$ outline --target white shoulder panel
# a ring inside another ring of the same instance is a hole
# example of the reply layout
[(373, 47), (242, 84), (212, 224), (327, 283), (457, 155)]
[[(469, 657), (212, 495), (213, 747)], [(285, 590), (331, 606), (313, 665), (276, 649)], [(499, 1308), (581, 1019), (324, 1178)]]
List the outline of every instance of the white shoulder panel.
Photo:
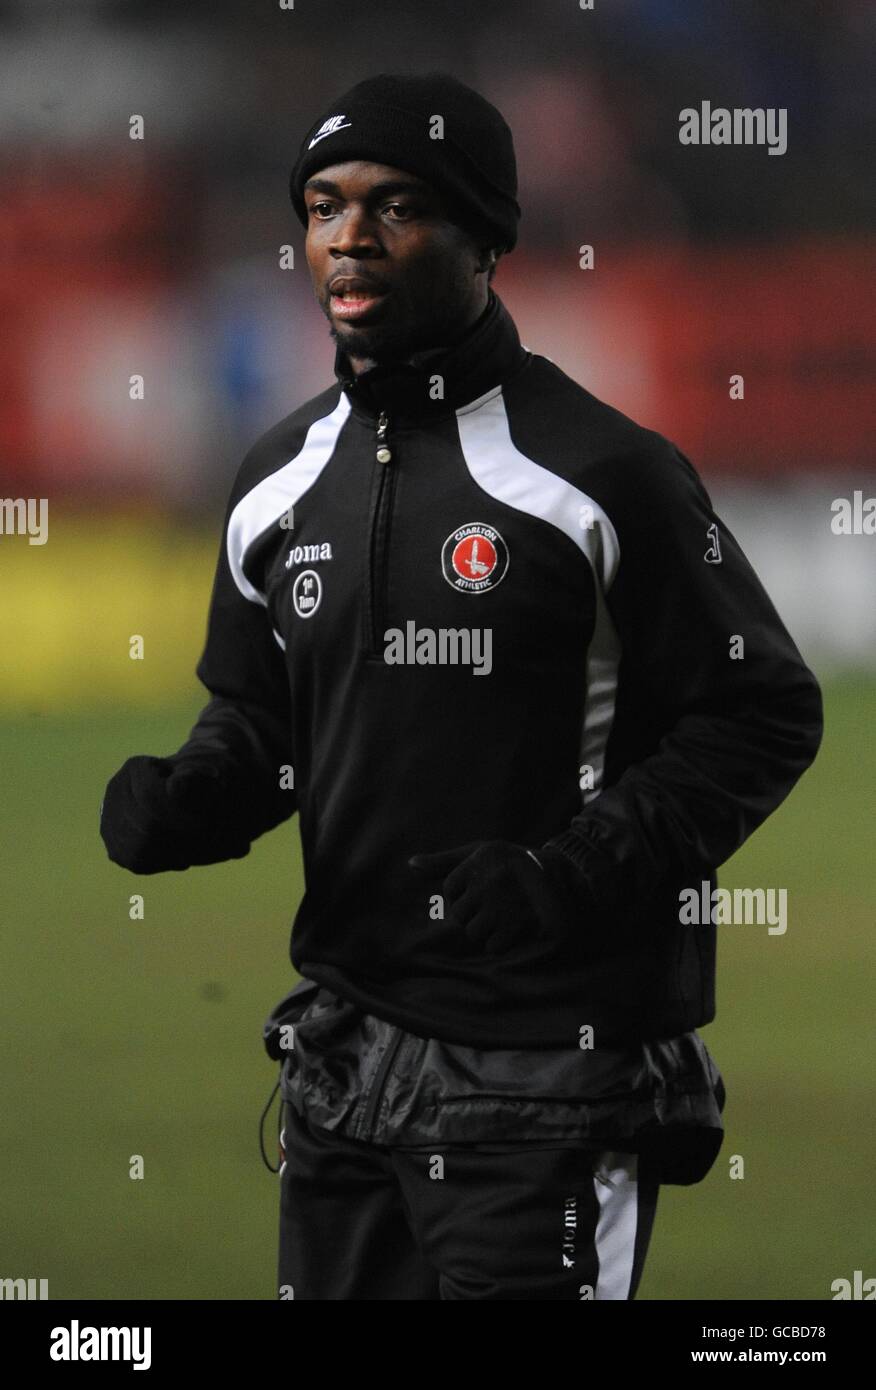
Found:
[(232, 575), (241, 594), (250, 601), (266, 604), (265, 596), (253, 587), (244, 574), (243, 566), (248, 547), (287, 511), (312, 485), (332, 456), (341, 430), (350, 412), (350, 402), (342, 391), (338, 404), (330, 414), (315, 421), (308, 431), (300, 452), (290, 460), (258, 483), (237, 503), (230, 517), (227, 532), (227, 554)]
[(494, 391), (456, 412), (462, 450), (470, 473), (481, 488), (507, 505), (541, 518), (565, 533), (586, 555), (603, 591), (607, 591), (613, 581), (620, 558), (618, 539), (613, 525), (601, 506), (580, 489), (521, 453), (512, 442), (505, 403), (501, 391)]

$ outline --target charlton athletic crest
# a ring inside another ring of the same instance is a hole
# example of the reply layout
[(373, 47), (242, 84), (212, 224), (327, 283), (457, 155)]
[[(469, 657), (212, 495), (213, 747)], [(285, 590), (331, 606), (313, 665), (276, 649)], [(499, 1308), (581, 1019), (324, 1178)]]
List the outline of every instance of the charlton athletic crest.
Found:
[(496, 528), (480, 523), (469, 523), (455, 530), (444, 542), (441, 558), (444, 577), (458, 592), (479, 593), (495, 587), (506, 574), (509, 562), (508, 548)]

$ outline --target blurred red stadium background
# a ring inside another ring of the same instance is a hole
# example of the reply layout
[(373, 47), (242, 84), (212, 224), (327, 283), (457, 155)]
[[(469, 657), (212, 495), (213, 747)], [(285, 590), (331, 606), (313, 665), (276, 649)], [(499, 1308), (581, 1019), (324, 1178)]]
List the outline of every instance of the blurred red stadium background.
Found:
[[(868, 5), (705, 0), (693, 9), (681, 0), (619, 0), (588, 12), (564, 0), (484, 0), (475, 11), (460, 0), (432, 7), (387, 0), (372, 14), (351, 0), (252, 7), (237, 0), (0, 0), (0, 494), (50, 499), (53, 545), (35, 552), (6, 535), (1, 556), (19, 654), (33, 670), (76, 661), (75, 614), (50, 644), (36, 634), (62, 601), (71, 563), (87, 586), (95, 568), (62, 546), (88, 534), (93, 558), (121, 525), (148, 516), (147, 541), (166, 536), (146, 591), (168, 578), (168, 544), (182, 572), (185, 533), (205, 564), (236, 467), (257, 436), (332, 380), (333, 343), (311, 292), (300, 228), (288, 198), (288, 176), (299, 142), (327, 101), (366, 74), (446, 68), (499, 104), (515, 133), (523, 213), (518, 250), (501, 261), (495, 282), (525, 340), (602, 398), (676, 441), (696, 465), (810, 659), (864, 669), (876, 662), (876, 614), (869, 537), (833, 534), (833, 499), (874, 493), (872, 443), (876, 421), (873, 123), (870, 65), (876, 14)], [(777, 158), (762, 147), (685, 146), (678, 140), (680, 111), (706, 97), (715, 104), (787, 109), (787, 150)], [(114, 688), (106, 657), (93, 653), (91, 695)], [(189, 616), (179, 639), (189, 646), (204, 595), (185, 584)], [(17, 671), (0, 700), (37, 689)], [(133, 376), (143, 377), (144, 399), (130, 399)], [(580, 268), (581, 247), (593, 247), (593, 269)]]

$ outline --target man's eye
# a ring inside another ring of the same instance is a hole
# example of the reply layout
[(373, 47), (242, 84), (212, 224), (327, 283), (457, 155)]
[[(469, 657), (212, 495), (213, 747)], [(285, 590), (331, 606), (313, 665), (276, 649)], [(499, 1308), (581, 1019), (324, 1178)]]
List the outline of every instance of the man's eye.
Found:
[(333, 206), (330, 202), (322, 201), (313, 203), (310, 206), (310, 212), (319, 217), (323, 216), (319, 209), (326, 209), (331, 213)]
[(386, 212), (392, 211), (395, 215), (393, 220), (403, 219), (412, 213), (412, 208), (408, 205), (398, 203), (386, 204), (383, 210)]

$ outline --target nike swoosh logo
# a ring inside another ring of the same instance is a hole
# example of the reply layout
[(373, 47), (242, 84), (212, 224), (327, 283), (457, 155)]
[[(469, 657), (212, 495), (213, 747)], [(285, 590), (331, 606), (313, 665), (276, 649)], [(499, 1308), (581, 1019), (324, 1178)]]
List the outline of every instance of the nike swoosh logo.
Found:
[(338, 127), (334, 130), (328, 131), (315, 137), (309, 142), (308, 149), (312, 148), (318, 141), (326, 137), (335, 133), (338, 129), (350, 128), (352, 123), (346, 123), (346, 124)]

